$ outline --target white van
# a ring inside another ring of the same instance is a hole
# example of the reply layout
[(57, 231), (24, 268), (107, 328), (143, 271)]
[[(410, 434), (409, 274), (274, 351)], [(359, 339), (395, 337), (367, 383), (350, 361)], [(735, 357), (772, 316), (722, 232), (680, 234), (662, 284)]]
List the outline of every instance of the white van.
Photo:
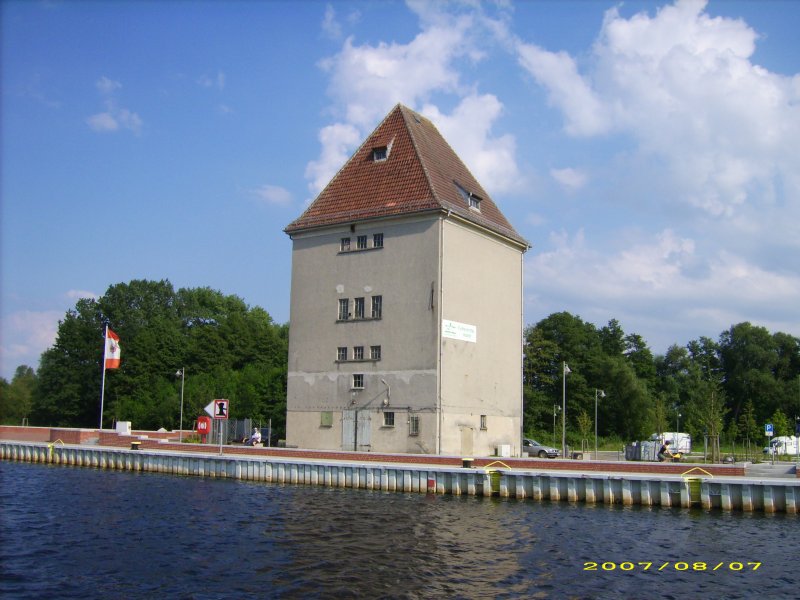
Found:
[(657, 433), (652, 434), (650, 438), (653, 441), (658, 441), (663, 444), (664, 442), (669, 441), (670, 443), (670, 451), (674, 453), (676, 452), (687, 453), (691, 452), (691, 437), (688, 433), (676, 432), (663, 432), (659, 434)]
[(777, 455), (796, 455), (798, 451), (798, 443), (800, 443), (800, 437), (796, 436), (780, 436), (775, 438), (770, 442), (770, 446), (764, 448), (763, 451), (765, 454), (769, 454), (773, 452)]

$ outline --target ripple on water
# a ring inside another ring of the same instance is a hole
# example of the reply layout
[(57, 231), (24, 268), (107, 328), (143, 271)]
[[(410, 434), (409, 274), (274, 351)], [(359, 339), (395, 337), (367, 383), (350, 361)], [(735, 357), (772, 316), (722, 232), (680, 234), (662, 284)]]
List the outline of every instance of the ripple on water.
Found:
[[(796, 539), (798, 516), (743, 514), (651, 508), (594, 506), (493, 499), (374, 492), (254, 483), (0, 462), (2, 527), (0, 595), (11, 598), (43, 598), (173, 597), (191, 599), (256, 597), (263, 598), (621, 598), (750, 597), (755, 589), (763, 597), (799, 587), (794, 555), (783, 550)], [(585, 571), (587, 561), (613, 564), (655, 561), (702, 563), (761, 561), (764, 565), (756, 572), (649, 570)]]

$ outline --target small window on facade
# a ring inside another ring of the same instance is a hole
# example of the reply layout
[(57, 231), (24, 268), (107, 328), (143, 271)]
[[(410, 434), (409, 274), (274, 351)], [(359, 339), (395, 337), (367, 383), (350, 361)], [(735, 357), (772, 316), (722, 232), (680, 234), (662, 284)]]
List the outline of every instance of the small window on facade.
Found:
[(364, 374), (352, 374), (352, 389), (364, 389)]
[(363, 297), (354, 299), (354, 318), (359, 319), (363, 319), (365, 316), (365, 302)]
[(324, 411), (320, 413), (320, 427), (332, 427), (333, 421), (333, 415), (332, 411)]
[(372, 149), (372, 156), (374, 162), (383, 161), (387, 159), (388, 155), (388, 149), (385, 145), (381, 147), (377, 147)]
[(341, 238), (340, 243), (340, 251), (342, 252), (346, 252), (350, 250), (350, 239), (351, 238), (347, 237), (345, 238)]
[(362, 346), (355, 346), (353, 349), (353, 360), (363, 360), (364, 356), (364, 347)]
[(368, 239), (366, 235), (361, 235), (357, 236), (357, 249), (362, 250), (367, 248), (367, 239)]
[(370, 347), (370, 358), (373, 360), (380, 360), (381, 358), (381, 346), (379, 345), (374, 345)]
[(381, 233), (375, 233), (377, 234), (373, 234), (373, 247), (376, 248), (382, 248), (383, 246), (383, 234)]
[(347, 347), (338, 347), (337, 350), (337, 361), (346, 361), (347, 359)]
[(383, 412), (383, 426), (388, 427), (394, 427), (395, 423), (395, 412)]
[(487, 415), (480, 415), (480, 429), (483, 430), (487, 430)]
[(349, 299), (339, 299), (339, 305), (338, 320), (347, 320), (349, 317)]
[(420, 431), (419, 416), (411, 415), (408, 422), (409, 424), (409, 436), (418, 436)]
[(371, 316), (374, 320), (382, 317), (382, 296), (373, 296), (372, 299)]

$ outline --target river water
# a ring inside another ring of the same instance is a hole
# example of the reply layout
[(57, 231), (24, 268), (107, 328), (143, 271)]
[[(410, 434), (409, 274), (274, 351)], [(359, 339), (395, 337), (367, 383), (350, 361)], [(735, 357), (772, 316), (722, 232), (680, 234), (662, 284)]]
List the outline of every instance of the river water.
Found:
[(800, 589), (800, 516), (727, 513), (714, 511), (608, 506), (377, 492), (134, 473), (0, 461), (0, 596), (13, 599), (114, 598), (248, 599), (253, 598), (576, 598), (793, 598)]

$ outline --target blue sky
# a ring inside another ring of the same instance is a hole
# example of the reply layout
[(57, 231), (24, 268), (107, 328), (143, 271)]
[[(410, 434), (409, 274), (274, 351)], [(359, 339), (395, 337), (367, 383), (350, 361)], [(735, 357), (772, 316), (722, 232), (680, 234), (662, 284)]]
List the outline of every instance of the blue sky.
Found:
[(102, 295), (109, 285), (138, 278), (170, 280), (176, 287), (208, 286), (267, 309), (277, 322), (288, 322), (291, 242), (283, 232), (397, 101), (430, 117), (531, 247), (525, 258), (525, 321), (530, 324), (563, 309), (601, 326), (616, 317), (626, 332), (640, 334), (656, 354), (704, 335), (713, 338), (742, 320), (800, 336), (800, 26), (800, 2), (656, 2), (570, 1), (504, 2), (2, 2), (2, 257), (0, 311), (1, 375), (9, 379), (18, 364), (38, 365), (39, 354), (52, 344), (60, 317), (81, 297)]

